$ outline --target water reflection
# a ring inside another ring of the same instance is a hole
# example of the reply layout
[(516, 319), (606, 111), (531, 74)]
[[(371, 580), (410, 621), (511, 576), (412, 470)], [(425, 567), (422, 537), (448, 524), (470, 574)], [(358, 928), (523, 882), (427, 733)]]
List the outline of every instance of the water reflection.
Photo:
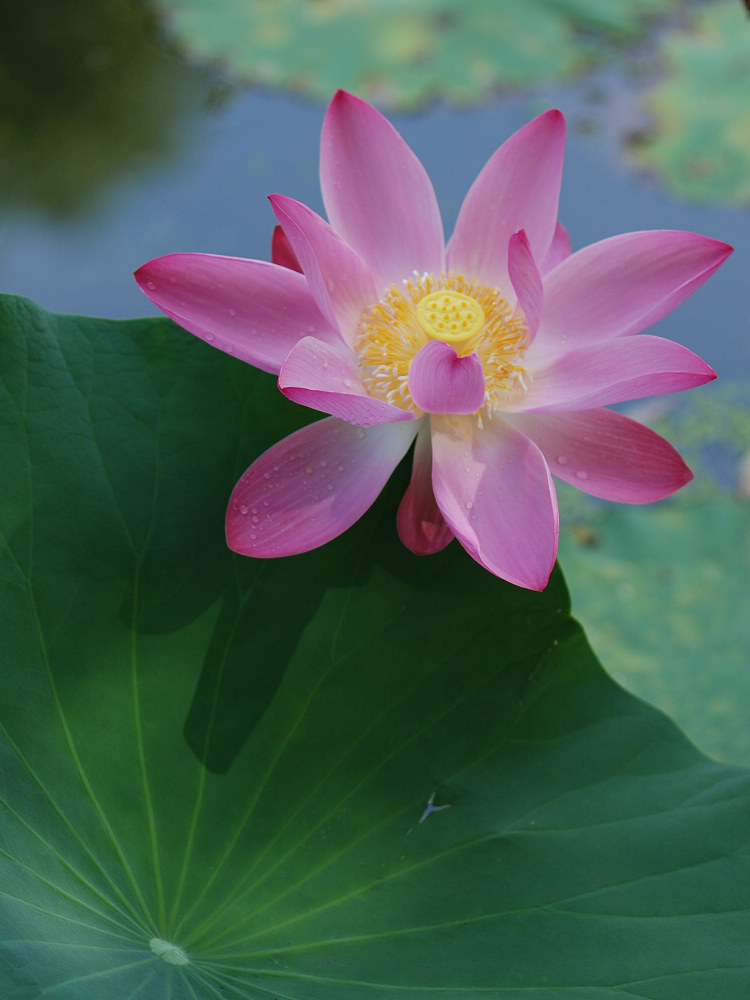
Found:
[(0, 44), (0, 196), (5, 205), (32, 207), (56, 218), (90, 211), (114, 179), (150, 167), (173, 151), (177, 140), (179, 111), (193, 101), (192, 75), (186, 69), (178, 72), (167, 54), (155, 45), (155, 17), (137, 0), (12, 0), (5, 4)]

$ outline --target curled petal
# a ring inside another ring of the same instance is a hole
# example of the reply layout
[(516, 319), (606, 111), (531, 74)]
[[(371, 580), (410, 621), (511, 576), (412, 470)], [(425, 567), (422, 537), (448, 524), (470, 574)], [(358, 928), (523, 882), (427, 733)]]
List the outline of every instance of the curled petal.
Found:
[(374, 502), (396, 466), (408, 449), (416, 433), (415, 422), (400, 422), (364, 429), (330, 417), (304, 427), (270, 448), (253, 463), (238, 482), (231, 496), (226, 517), (226, 536), (229, 547), (240, 554), (264, 558), (274, 558), (309, 551), (335, 538), (357, 521)]
[(630, 503), (648, 503), (662, 499), (679, 489), (692, 479), (692, 473), (676, 450), (663, 438), (645, 426), (614, 411), (603, 409), (594, 409), (574, 413), (538, 414), (519, 414), (509, 418), (517, 429), (534, 441), (544, 454), (553, 475), (590, 494), (608, 500)]
[(543, 317), (533, 351), (551, 356), (562, 351), (611, 338), (639, 333), (673, 310), (715, 271), (733, 249), (724, 243), (688, 232), (654, 230), (622, 234), (585, 247), (561, 262), (545, 279), (545, 297)]
[(543, 298), (543, 288), (541, 276), (535, 264), (528, 239), (523, 229), (511, 236), (508, 248), (508, 266), (509, 276), (520, 305), (526, 319), (529, 335), (529, 343), (533, 342), (538, 328), (542, 310)]
[(289, 240), (284, 231), (280, 225), (276, 225), (273, 230), (271, 249), (271, 259), (274, 264), (302, 273), (302, 269)]
[(416, 405), (427, 413), (440, 414), (462, 414), (475, 413), (483, 405), (485, 396), (485, 383), (482, 362), (476, 354), (460, 357), (453, 346), (441, 340), (433, 340), (424, 345), (416, 354), (410, 365), (408, 381), (409, 391)]
[(418, 555), (432, 554), (442, 550), (454, 537), (437, 506), (432, 487), (432, 458), (430, 423), (426, 422), (416, 439), (411, 480), (398, 509), (397, 526), (400, 539), (405, 546)]
[(369, 270), (357, 253), (341, 239), (326, 221), (300, 202), (280, 195), (273, 195), (270, 199), (274, 212), (282, 225), (309, 284), (316, 302), (332, 327), (339, 330), (344, 340), (351, 345), (354, 340), (358, 324), (363, 312), (378, 299)]
[(439, 274), (444, 270), (444, 240), (439, 208), (430, 180), (421, 163), (392, 125), (373, 106), (340, 90), (330, 104), (323, 126), (321, 142), (321, 185), (326, 212), (333, 227), (375, 272), (379, 298), (385, 288), (417, 271)]
[(279, 375), (279, 387), (285, 396), (297, 403), (332, 415), (361, 426), (413, 419), (412, 413), (370, 396), (362, 382), (360, 371), (354, 356), (344, 345), (328, 345), (313, 338), (304, 338), (292, 349), (282, 365)]
[(568, 353), (542, 369), (534, 369), (529, 389), (516, 397), (515, 406), (519, 411), (557, 412), (592, 408), (645, 397), (681, 391), (713, 380), (717, 375), (704, 361), (688, 349), (671, 341), (649, 335), (639, 335), (634, 337), (610, 340)]
[(142, 266), (135, 275), (140, 288), (161, 310), (186, 329), (223, 351), (266, 371), (276, 373), (292, 347), (303, 335), (314, 334), (318, 339), (332, 343), (340, 340), (338, 333), (332, 329), (316, 305), (304, 276), (292, 270), (268, 262), (210, 255), (187, 253), (158, 258)]
[(565, 119), (559, 111), (552, 110), (538, 117), (510, 137), (489, 160), (470, 189), (462, 205), (448, 249), (448, 265), (450, 269), (474, 276), (479, 280), (508, 292), (507, 245), (512, 234), (522, 229), (526, 231), (535, 259), (543, 260), (548, 251), (555, 231), (565, 143)]
[(558, 520), (556, 496), (550, 473), (542, 453), (533, 442), (497, 417), (489, 421), (481, 431), (470, 417), (432, 417), (433, 476), (434, 497), (446, 521), (461, 544), (474, 559), (497, 576), (528, 589), (541, 590), (546, 586), (556, 558), (558, 534)]

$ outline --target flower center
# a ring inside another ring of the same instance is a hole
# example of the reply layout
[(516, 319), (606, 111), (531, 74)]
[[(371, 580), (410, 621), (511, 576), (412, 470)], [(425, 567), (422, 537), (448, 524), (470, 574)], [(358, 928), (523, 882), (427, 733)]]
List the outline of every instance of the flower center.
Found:
[(485, 324), (485, 314), (480, 304), (470, 296), (451, 289), (444, 289), (427, 295), (417, 303), (416, 314), (418, 322), (429, 338), (442, 340), (452, 345), (460, 354), (482, 330)]
[(404, 281), (402, 289), (393, 284), (380, 301), (365, 312), (361, 320), (355, 345), (365, 386), (371, 395), (416, 413), (421, 413), (412, 400), (408, 388), (409, 367), (416, 353), (430, 340), (442, 340), (454, 347), (461, 357), (475, 352), (482, 362), (485, 379), (485, 402), (480, 412), (491, 417), (493, 412), (505, 407), (514, 392), (525, 390), (528, 375), (522, 363), (528, 340), (528, 330), (522, 313), (510, 306), (497, 289), (476, 281), (469, 281), (461, 274), (442, 275), (438, 278), (431, 274), (416, 275)]

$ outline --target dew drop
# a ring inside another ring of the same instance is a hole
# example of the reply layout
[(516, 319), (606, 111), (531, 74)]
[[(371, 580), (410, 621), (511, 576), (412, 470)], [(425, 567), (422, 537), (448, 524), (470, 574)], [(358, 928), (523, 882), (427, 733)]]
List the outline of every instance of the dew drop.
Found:
[(146, 283), (146, 287), (150, 290), (155, 290), (157, 286), (156, 285), (153, 281), (147, 281)]
[[(271, 479), (271, 474), (269, 471), (265, 471), (267, 472), (264, 472), (263, 477), (266, 481)], [(264, 503), (266, 502), (265, 500)]]
[(255, 540), (257, 538), (257, 534), (255, 532), (251, 532), (250, 531), (249, 536), (251, 540)]
[(327, 467), (327, 461), (325, 460), (321, 460), (319, 463), (320, 467), (323, 468)]
[(238, 509), (239, 509), (239, 513), (243, 516), (247, 514), (249, 510), (248, 506), (244, 505), (240, 505)]
[(329, 483), (328, 485), (327, 483), (327, 490), (329, 491), (333, 491), (334, 487), (333, 488), (333, 484)]
[(212, 343), (215, 339), (214, 335), (210, 333), (206, 333), (205, 338), (205, 339), (208, 343)]
[(557, 457), (557, 461), (559, 465), (565, 466), (567, 464), (568, 460), (566, 456), (562, 455)]
[(358, 427), (356, 431), (356, 435), (358, 439), (362, 440), (366, 437), (366, 433), (364, 429), (360, 427)]
[(471, 510), (473, 506), (473, 505), (472, 501), (466, 501), (465, 506), (467, 509)]
[(344, 382), (345, 387), (349, 388), (352, 384), (352, 381), (349, 379), (345, 379)]
[(253, 515), (251, 519), (252, 523), (257, 524), (259, 523), (260, 519), (257, 515)]
[(583, 480), (587, 480), (589, 477), (587, 472), (580, 470), (575, 473), (577, 479)]
[(308, 464), (305, 468), (304, 470), (307, 475), (311, 475), (315, 472), (313, 466)]

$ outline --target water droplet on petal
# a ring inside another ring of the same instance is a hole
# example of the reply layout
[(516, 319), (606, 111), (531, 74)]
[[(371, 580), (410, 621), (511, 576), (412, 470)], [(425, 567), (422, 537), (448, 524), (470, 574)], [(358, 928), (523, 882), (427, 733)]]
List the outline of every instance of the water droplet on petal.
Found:
[(327, 461), (325, 460), (320, 460), (319, 464), (321, 468), (325, 468), (327, 465)]
[(344, 382), (344, 386), (348, 388), (351, 387), (352, 383), (353, 382), (349, 379), (345, 379)]
[(356, 436), (361, 440), (362, 440), (366, 437), (366, 433), (364, 429), (360, 427), (358, 427), (356, 431)]
[(575, 473), (577, 479), (583, 480), (587, 480), (589, 477), (587, 472), (580, 470)]
[(562, 455), (557, 457), (557, 462), (558, 464), (563, 466), (567, 464), (568, 460), (566, 456)]
[(466, 501), (465, 505), (467, 509), (471, 510), (473, 506), (473, 505), (472, 501)]
[(240, 505), (238, 509), (240, 514), (244, 516), (245, 515), (247, 514), (249, 510), (248, 506), (244, 505)]
[(305, 468), (304, 470), (306, 474), (311, 475), (315, 472), (313, 466), (308, 464)]
[[(270, 480), (271, 476), (271, 472), (265, 471), (267, 472), (264, 472), (263, 476), (265, 480)], [(263, 502), (266, 503), (266, 501)]]
[(147, 281), (146, 283), (146, 287), (150, 290), (155, 290), (157, 286), (156, 285), (153, 281)]

